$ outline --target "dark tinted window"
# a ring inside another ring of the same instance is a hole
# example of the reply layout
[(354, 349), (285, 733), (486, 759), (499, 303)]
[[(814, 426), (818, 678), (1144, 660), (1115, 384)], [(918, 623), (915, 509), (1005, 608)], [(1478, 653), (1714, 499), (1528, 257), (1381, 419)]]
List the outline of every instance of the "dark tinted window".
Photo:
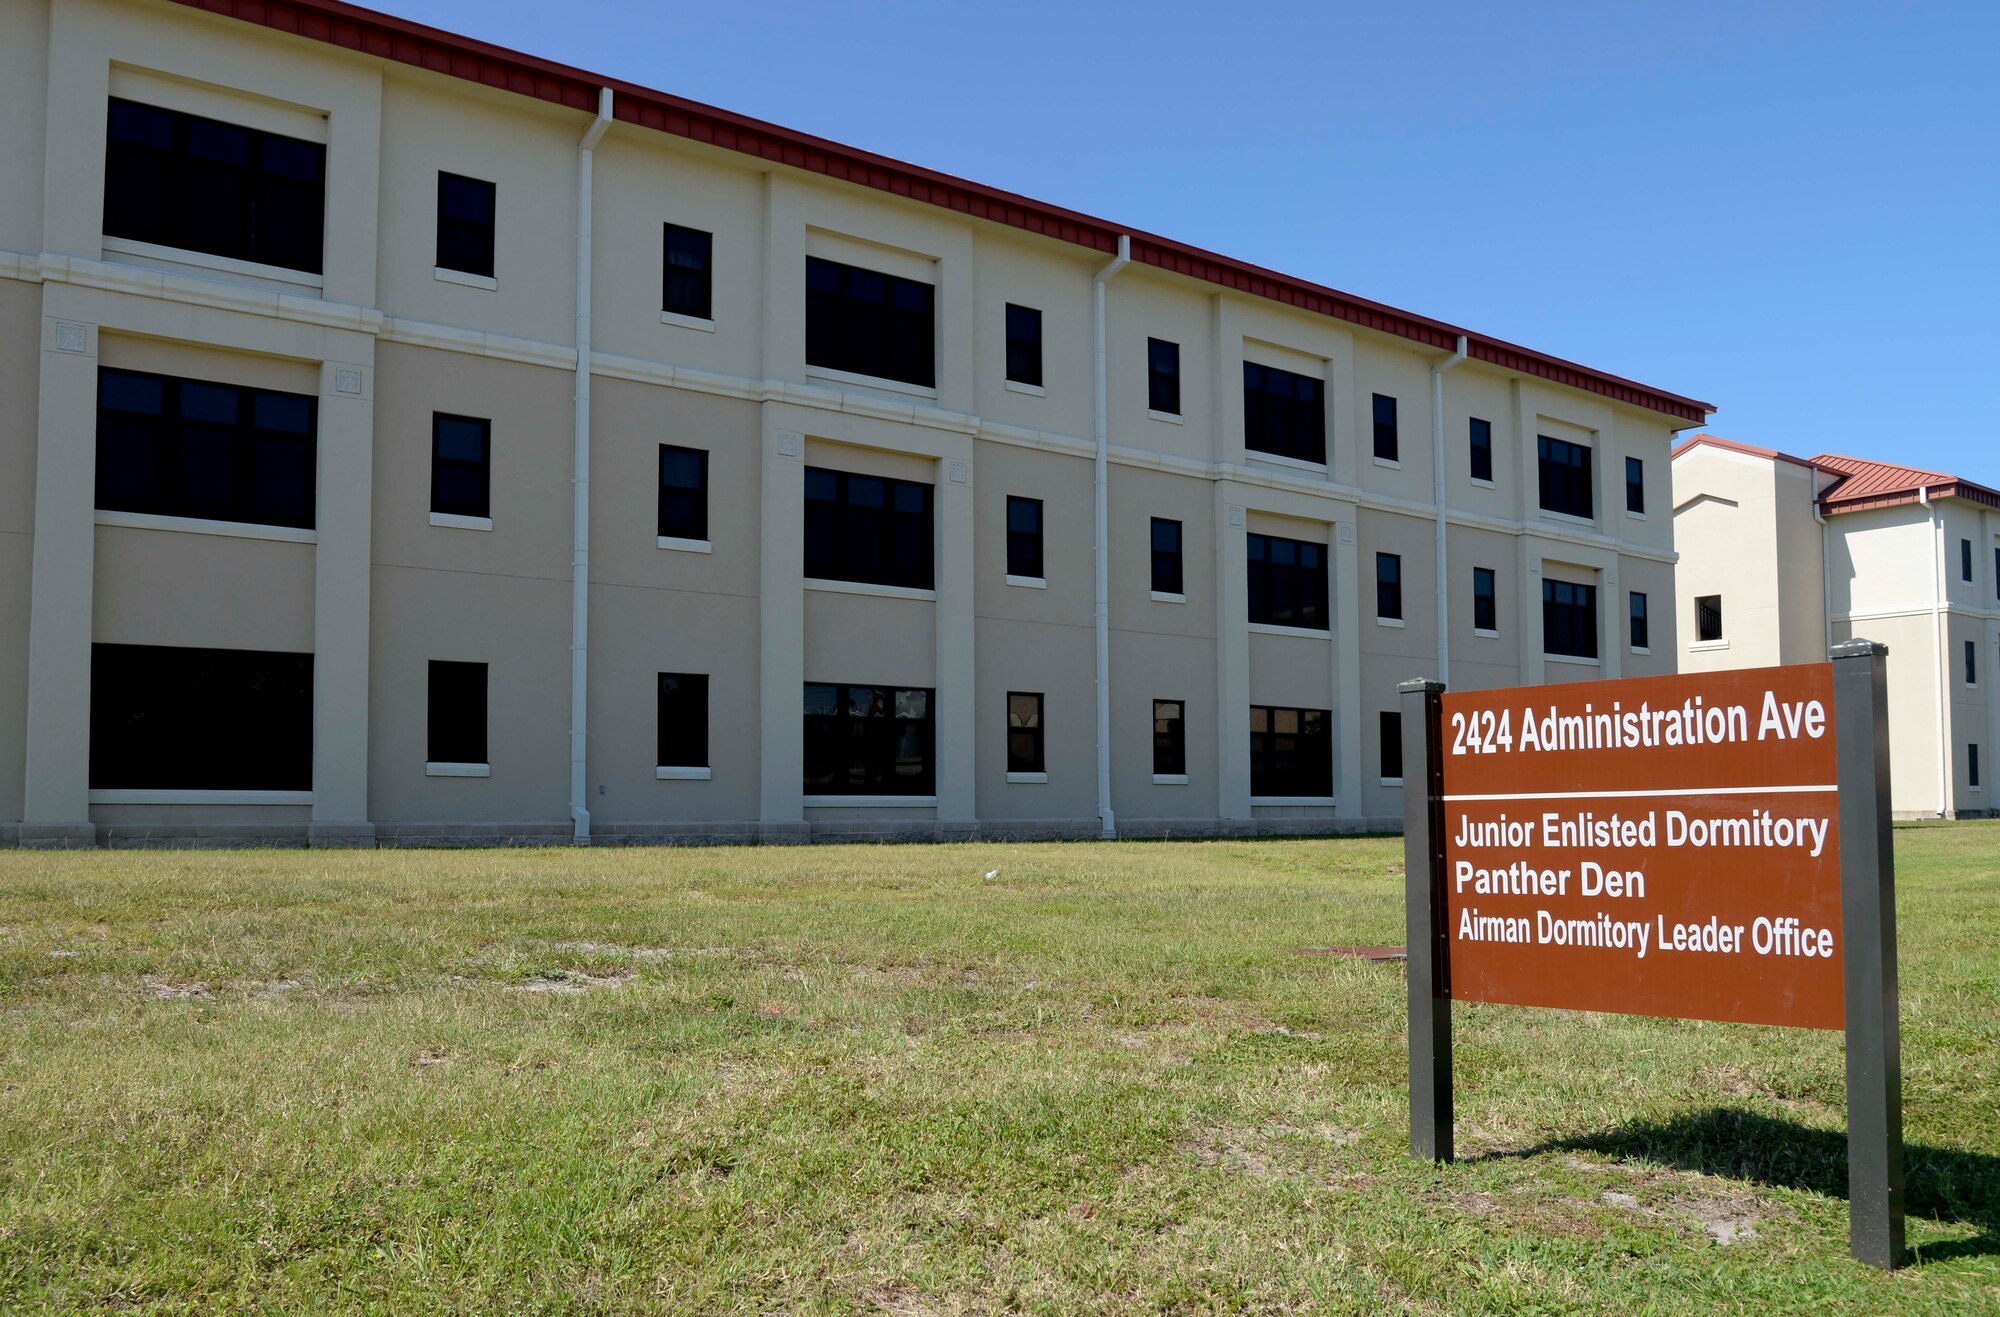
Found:
[(1630, 646), (1635, 649), (1648, 649), (1650, 644), (1649, 634), (1648, 596), (1642, 592), (1632, 592), (1629, 597)]
[(657, 679), (657, 707), (656, 764), (662, 767), (707, 767), (709, 763), (708, 725), (708, 676), (704, 674), (660, 673)]
[(1040, 310), (1009, 303), (1006, 307), (1006, 380), (1036, 386), (1043, 385), (1042, 352), (1042, 314)]
[(1043, 504), (1041, 500), (1009, 495), (1006, 506), (1007, 544), (1007, 575), (1041, 579), (1044, 575), (1043, 532)]
[(100, 370), (95, 489), (97, 509), (307, 528), (315, 524), (316, 398), (107, 368)]
[(1400, 555), (1385, 553), (1376, 553), (1377, 618), (1397, 620), (1402, 619), (1402, 592)]
[(433, 446), (431, 512), (478, 517), (490, 517), (490, 420), (437, 413), (433, 416)]
[(1709, 595), (1696, 598), (1697, 642), (1721, 641), (1724, 637), (1721, 596)]
[(1496, 572), (1488, 568), (1475, 568), (1473, 574), (1473, 609), (1475, 630), (1497, 631)]
[(428, 664), (427, 759), (431, 763), (488, 763), (487, 729), (488, 665), (484, 663), (434, 660)]
[(494, 276), (495, 184), (442, 171), (438, 175), (437, 244), (436, 265), (446, 269), (488, 277)]
[(1981, 786), (1980, 777), (1979, 745), (1975, 744), (1968, 744), (1968, 785), (1975, 788)]
[(105, 235), (314, 273), (322, 272), (325, 146), (115, 98), (109, 104), (104, 210)]
[(1175, 415), (1181, 413), (1179, 357), (1179, 344), (1153, 338), (1148, 338), (1148, 405), (1150, 410)]
[(809, 365), (928, 387), (935, 386), (934, 347), (934, 291), (931, 285), (814, 257), (807, 257), (806, 359)]
[(1322, 380), (1246, 361), (1244, 365), (1244, 407), (1245, 443), (1247, 449), (1315, 463), (1325, 463), (1325, 414)]
[(1186, 775), (1184, 702), (1180, 701), (1154, 700), (1153, 705), (1153, 773), (1157, 775)]
[(1598, 655), (1597, 633), (1596, 590), (1594, 586), (1546, 579), (1542, 583), (1544, 639), (1544, 652), (1553, 655), (1594, 658)]
[(1375, 457), (1387, 460), (1399, 460), (1398, 400), (1391, 396), (1374, 394), (1372, 403), (1373, 419), (1373, 452)]
[(1977, 646), (1975, 641), (1967, 640), (1963, 644), (1965, 681), (1967, 685), (1975, 685), (1977, 681)]
[(91, 646), (89, 784), (92, 789), (310, 790), (312, 786), (313, 704), (313, 658), (312, 654), (107, 644)]
[(660, 445), (658, 537), (707, 540), (709, 536), (706, 495), (708, 455), (706, 451), (668, 445)]
[(1589, 447), (1546, 436), (1538, 436), (1538, 453), (1540, 505), (1542, 509), (1585, 518), (1593, 518), (1592, 457)]
[(1151, 518), (1151, 589), (1156, 592), (1178, 594), (1184, 593), (1182, 546), (1182, 523), (1176, 520)]
[(1251, 707), (1251, 791), (1254, 796), (1326, 797), (1332, 794), (1332, 745), (1330, 712), (1323, 710), (1255, 706)]
[(1469, 422), (1469, 473), (1471, 478), (1489, 481), (1493, 479), (1492, 433), (1490, 421), (1472, 417)]
[(930, 795), (935, 791), (933, 693), (929, 690), (807, 683), (804, 689), (804, 789), (807, 794)]
[(1007, 696), (1007, 748), (1009, 772), (1045, 772), (1042, 707), (1043, 695), (1039, 693), (1009, 692)]
[(1246, 535), (1249, 622), (1325, 630), (1329, 625), (1326, 550), (1323, 544), (1252, 533)]
[(804, 574), (809, 577), (928, 589), (934, 587), (931, 491), (930, 485), (809, 467), (805, 472)]
[(1644, 465), (1641, 459), (1628, 456), (1625, 460), (1626, 500), (1626, 507), (1629, 512), (1644, 514), (1645, 510), (1645, 494)]
[(1969, 539), (1961, 539), (1961, 574), (1963, 582), (1970, 583), (1974, 581), (1973, 566), (1973, 545)]
[(705, 320), (712, 318), (712, 288), (711, 277), (712, 234), (667, 223), (664, 227), (664, 267), (663, 311)]
[(1378, 721), (1380, 777), (1386, 779), (1401, 779), (1403, 775), (1403, 754), (1401, 720), (1399, 712), (1381, 712)]

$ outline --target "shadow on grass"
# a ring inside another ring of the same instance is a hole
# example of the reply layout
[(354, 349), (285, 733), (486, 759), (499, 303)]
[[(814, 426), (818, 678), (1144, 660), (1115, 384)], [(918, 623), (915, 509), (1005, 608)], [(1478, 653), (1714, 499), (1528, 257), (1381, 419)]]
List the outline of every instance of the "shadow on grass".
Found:
[[(1516, 1151), (1489, 1153), (1471, 1160), (1523, 1158), (1551, 1152), (1590, 1152), (1625, 1160), (1643, 1160), (1702, 1173), (1845, 1198), (1848, 1191), (1847, 1133), (1813, 1128), (1737, 1108), (1717, 1107), (1662, 1122), (1638, 1122)], [(1915, 1263), (2000, 1253), (2000, 1156), (1905, 1142), (1905, 1212), (1909, 1216), (1974, 1227), (1979, 1233), (1969, 1238), (1931, 1243), (1912, 1254)]]

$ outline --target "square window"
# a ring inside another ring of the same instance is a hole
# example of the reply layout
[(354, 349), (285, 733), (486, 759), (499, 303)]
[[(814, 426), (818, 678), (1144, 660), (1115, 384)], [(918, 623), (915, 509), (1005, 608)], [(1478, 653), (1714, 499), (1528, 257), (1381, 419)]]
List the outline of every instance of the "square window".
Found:
[(1154, 700), (1153, 705), (1153, 774), (1166, 776), (1186, 774), (1184, 702), (1171, 700)]
[(1491, 482), (1493, 477), (1492, 431), (1490, 421), (1474, 417), (1469, 420), (1469, 473), (1471, 478)]
[(1042, 312), (1038, 309), (1008, 303), (1005, 309), (1006, 325), (1006, 380), (1039, 387), (1043, 384), (1042, 339)]
[(1586, 446), (1542, 435), (1538, 437), (1539, 505), (1542, 509), (1585, 519), (1593, 518), (1594, 500), (1592, 486), (1592, 450)]
[(1598, 654), (1596, 586), (1551, 579), (1545, 577), (1542, 584), (1544, 640), (1544, 654), (1561, 657), (1596, 658)]
[(1325, 710), (1253, 706), (1251, 710), (1251, 791), (1253, 796), (1323, 798), (1332, 796), (1332, 761), (1331, 714)]
[(1043, 530), (1043, 504), (1041, 500), (1008, 495), (1006, 506), (1007, 532), (1007, 575), (1039, 579), (1044, 578)]
[(1724, 638), (1721, 597), (1717, 595), (1707, 595), (1696, 598), (1697, 642), (1719, 642)]
[(1377, 618), (1397, 620), (1402, 619), (1402, 607), (1401, 564), (1400, 555), (1378, 552), (1376, 556), (1377, 572)]
[(434, 412), (431, 511), (435, 513), (490, 518), (490, 420)]
[(1496, 576), (1494, 569), (1483, 568), (1473, 568), (1473, 583), (1474, 627), (1479, 630), (1497, 631)]
[(427, 760), (433, 763), (487, 764), (488, 760), (487, 723), (488, 691), (488, 667), (486, 663), (431, 660), (428, 665)]
[(660, 450), (658, 537), (704, 541), (709, 538), (707, 495), (708, 455), (707, 451), (662, 444)]
[(491, 278), (495, 273), (494, 246), (496, 191), (494, 183), (440, 171), (438, 181), (436, 265), (441, 268)]
[(1385, 460), (1399, 460), (1398, 402), (1395, 397), (1379, 394), (1373, 394), (1372, 406), (1373, 420), (1373, 452), (1375, 457)]
[(805, 470), (804, 574), (808, 577), (924, 589), (934, 588), (932, 487), (925, 484), (809, 467)]
[(710, 233), (669, 223), (664, 225), (664, 270), (663, 311), (702, 320), (712, 319), (712, 237)]
[(709, 766), (708, 720), (708, 674), (659, 673), (657, 679), (656, 765), (660, 767), (683, 767), (704, 768)]
[(1245, 535), (1248, 582), (1248, 620), (1252, 623), (1325, 630), (1329, 628), (1328, 581), (1325, 544), (1254, 533)]
[(1155, 593), (1184, 594), (1182, 547), (1183, 526), (1180, 521), (1155, 517), (1151, 519), (1151, 588)]
[(1007, 696), (1007, 732), (1008, 772), (1045, 772), (1042, 707), (1044, 696), (1039, 693), (1009, 692)]
[(1148, 406), (1151, 411), (1178, 416), (1181, 412), (1179, 344), (1150, 337), (1148, 343)]
[(1324, 384), (1317, 378), (1247, 361), (1243, 364), (1245, 449), (1315, 463), (1326, 462)]
[(804, 790), (807, 794), (930, 795), (935, 793), (935, 728), (930, 690), (807, 683), (804, 688)]

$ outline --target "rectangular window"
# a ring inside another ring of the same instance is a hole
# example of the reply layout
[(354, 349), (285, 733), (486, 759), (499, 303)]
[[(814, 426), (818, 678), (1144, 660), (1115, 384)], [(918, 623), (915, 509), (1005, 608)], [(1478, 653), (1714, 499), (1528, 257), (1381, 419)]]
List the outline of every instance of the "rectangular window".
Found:
[(1045, 771), (1042, 709), (1044, 696), (1039, 693), (1009, 692), (1007, 696), (1007, 747), (1009, 772), (1041, 773)]
[(1389, 711), (1378, 714), (1380, 778), (1400, 781), (1403, 777), (1403, 756), (1402, 733), (1400, 712)]
[(1476, 630), (1497, 631), (1496, 573), (1494, 569), (1484, 568), (1473, 568), (1473, 624)]
[(1720, 641), (1724, 638), (1721, 599), (1720, 595), (1707, 595), (1696, 598), (1697, 642), (1711, 642)]
[(892, 380), (927, 388), (935, 386), (934, 288), (929, 284), (814, 257), (807, 257), (806, 362), (812, 366)]
[(1320, 379), (1246, 361), (1243, 368), (1245, 444), (1247, 449), (1322, 465), (1326, 460), (1324, 386)]
[(430, 512), (483, 518), (490, 517), (490, 420), (434, 412)]
[(1649, 649), (1649, 631), (1648, 598), (1644, 592), (1629, 592), (1629, 607), (1630, 647), (1635, 650)]
[(318, 274), (323, 270), (325, 145), (114, 98), (109, 101), (103, 223), (104, 235)]
[(1392, 461), (1399, 460), (1398, 400), (1394, 397), (1374, 393), (1372, 406), (1373, 414), (1373, 453), (1376, 458)]
[(1252, 533), (1246, 535), (1249, 607), (1249, 622), (1321, 630), (1329, 628), (1327, 554), (1323, 544)]
[(1968, 744), (1968, 784), (1970, 788), (1976, 789), (1981, 786), (1979, 756), (1979, 746), (1975, 744)]
[(708, 695), (709, 677), (705, 674), (659, 673), (657, 692), (656, 766), (663, 767), (704, 768), (709, 767), (709, 716)]
[(1592, 488), (1592, 450), (1585, 446), (1543, 435), (1538, 437), (1538, 453), (1540, 505), (1542, 509), (1587, 519), (1594, 517), (1594, 502)]
[(702, 320), (712, 320), (712, 233), (668, 223), (664, 225), (663, 249), (663, 311)]
[(1332, 770), (1333, 754), (1330, 712), (1323, 710), (1254, 706), (1250, 710), (1251, 742), (1251, 791), (1253, 796), (1325, 798), (1332, 795)]
[(316, 399), (308, 396), (107, 368), (99, 369), (95, 501), (98, 509), (303, 528), (315, 525)]
[(1163, 776), (1184, 776), (1186, 770), (1184, 701), (1154, 700), (1153, 705), (1153, 774)]
[(703, 541), (709, 539), (707, 496), (708, 452), (663, 444), (660, 448), (658, 537)]
[(1628, 512), (1641, 514), (1645, 513), (1645, 498), (1644, 465), (1640, 458), (1627, 456), (1625, 460), (1626, 508)]
[(1545, 578), (1542, 583), (1544, 644), (1544, 654), (1595, 659), (1598, 655), (1596, 587)]
[(1401, 620), (1402, 616), (1401, 564), (1400, 555), (1377, 552), (1376, 557), (1377, 617), (1381, 619)]
[(487, 717), (488, 703), (488, 667), (487, 663), (431, 660), (428, 665), (427, 760), (432, 763), (481, 764), (488, 763)]
[(1155, 593), (1184, 594), (1184, 581), (1182, 551), (1182, 525), (1180, 521), (1161, 518), (1151, 518), (1151, 588)]
[(1043, 527), (1043, 500), (1008, 495), (1006, 507), (1007, 527), (1007, 575), (1038, 579), (1044, 578)]
[(1043, 384), (1042, 341), (1042, 312), (1038, 309), (1008, 303), (1006, 307), (1006, 380), (1039, 387)]
[(1474, 417), (1469, 420), (1469, 474), (1473, 480), (1493, 481), (1492, 429), (1490, 421)]
[(933, 696), (932, 690), (808, 683), (804, 686), (804, 790), (807, 794), (932, 795), (935, 791)]
[(494, 183), (440, 171), (438, 177), (436, 265), (441, 268), (491, 278), (495, 272), (494, 245), (496, 190)]
[(934, 587), (931, 485), (810, 467), (805, 472), (804, 572), (807, 577), (926, 589)]
[(308, 790), (312, 789), (313, 654), (94, 643), (90, 660), (89, 788), (96, 789), (237, 790)]
[(1969, 539), (1961, 539), (1961, 573), (1962, 581), (1966, 583), (1972, 583), (1974, 579), (1973, 566), (1973, 545)]
[(1977, 643), (1972, 640), (1967, 640), (1963, 642), (1964, 666), (1964, 675), (1965, 683), (1969, 686), (1975, 686), (1977, 682)]
[(1148, 410), (1178, 416), (1181, 412), (1179, 354), (1179, 344), (1149, 337), (1148, 342)]

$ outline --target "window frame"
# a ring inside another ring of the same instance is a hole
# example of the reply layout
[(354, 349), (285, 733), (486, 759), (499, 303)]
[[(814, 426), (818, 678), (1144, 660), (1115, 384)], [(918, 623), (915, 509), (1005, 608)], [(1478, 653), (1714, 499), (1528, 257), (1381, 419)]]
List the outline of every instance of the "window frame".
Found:
[[(1178, 595), (1185, 595), (1184, 554), (1184, 526), (1180, 520), (1152, 516), (1149, 527), (1151, 592)], [(1170, 527), (1173, 543), (1171, 549), (1163, 549), (1160, 543), (1162, 528)]]
[(1722, 607), (1722, 596), (1718, 593), (1695, 597), (1696, 636), (1695, 644), (1717, 644), (1726, 640)]
[(1403, 621), (1401, 561), (1403, 555), (1379, 551), (1376, 554), (1376, 616), (1378, 620)]
[[(1007, 769), (1009, 773), (1046, 773), (1045, 738), (1045, 693), (1009, 690), (1006, 695), (1006, 737)], [(1022, 709), (1017, 707), (1016, 701), (1032, 701), (1032, 710), (1026, 714), (1028, 721), (1022, 723)]]
[[(433, 411), (432, 416), (430, 511), (433, 515), (458, 516), (491, 519), (492, 436), (490, 419)], [(450, 507), (442, 506), (441, 479), (447, 469), (476, 468), (478, 488), (476, 503)], [(461, 458), (442, 456), (441, 447), (447, 422), (476, 427), (480, 438), (481, 456), (477, 463)]]
[[(1005, 510), (1006, 544), (1006, 573), (1009, 577), (1036, 580), (1046, 580), (1044, 535), (1045, 513), (1043, 500), (1019, 495), (1007, 495)], [(1032, 520), (1032, 527), (1017, 527), (1017, 520)]]
[[(813, 255), (806, 256), (805, 362), (810, 367), (934, 390), (937, 383), (937, 285)], [(882, 282), (879, 299), (862, 295), (870, 280)]]
[(1538, 507), (1542, 511), (1594, 522), (1594, 455), (1591, 446), (1546, 435), (1538, 435)]
[[(710, 674), (661, 672), (656, 674), (656, 768), (683, 769), (707, 769), (711, 767), (710, 708)], [(697, 708), (699, 717), (689, 718)]]
[[(805, 682), (802, 786), (805, 796), (885, 796), (934, 797), (936, 792), (936, 694), (934, 688), (904, 688), (858, 683)], [(846, 771), (849, 781), (812, 781), (816, 756), (827, 743), (839, 749), (841, 742), (871, 739), (887, 742), (898, 752), (907, 733), (917, 734), (923, 752), (919, 773), (897, 776), (893, 754), (889, 764), (868, 764), (843, 755), (845, 766), (825, 761), (836, 775)], [(853, 714), (853, 692), (868, 692), (875, 697), (887, 696), (878, 703), (887, 714)], [(907, 696), (922, 695), (925, 714), (919, 719), (897, 713)], [(810, 707), (814, 691), (832, 691), (833, 713), (815, 714)], [(815, 718), (824, 720), (827, 725), (815, 728)], [(860, 781), (852, 780), (858, 767)]]
[[(483, 662), (432, 659), (428, 661), (426, 701), (426, 763), (490, 764), (490, 664)], [(453, 699), (440, 708), (440, 678), (470, 683), (463, 691), (446, 691)], [(468, 724), (454, 726), (446, 720), (451, 717), (467, 715), (476, 702), (479, 724), (475, 735)]]
[[(713, 322), (713, 233), (670, 222), (663, 222), (662, 243), (662, 309), (664, 313)], [(676, 237), (682, 240), (682, 255), (692, 255), (694, 246), (699, 245), (699, 264), (676, 260)], [(677, 306), (675, 296), (678, 277), (682, 293), (690, 293)]]
[[(935, 488), (929, 484), (830, 468), (807, 466), (804, 483), (805, 524), (803, 570), (806, 577), (929, 591), (935, 588)], [(882, 569), (871, 575), (855, 564), (855, 520), (871, 511), (879, 515), (874, 552)], [(815, 506), (830, 508), (829, 547), (836, 561), (815, 563)], [(878, 510), (861, 505), (860, 514), (850, 497), (856, 481), (875, 481), (883, 487), (883, 500)], [(903, 543), (901, 530), (912, 519), (921, 519), (921, 533), (912, 533), (911, 540), (921, 546), (921, 561), (901, 562), (898, 550)], [(817, 477), (832, 477), (838, 496), (831, 500), (816, 499), (813, 492)], [(920, 491), (921, 512), (897, 508), (900, 493), (905, 490)]]
[(1243, 407), (1245, 450), (1323, 466), (1327, 462), (1325, 384), (1321, 378), (1245, 359), (1243, 363)]
[[(497, 226), (497, 183), (440, 169), (437, 176), (435, 265), (440, 269), (490, 279), (496, 276)], [(448, 181), (468, 198), (474, 195), (482, 196), (486, 213), (484, 219), (448, 213)], [(470, 256), (468, 263), (457, 263), (458, 258)], [(468, 244), (459, 250), (458, 243)]]
[(1492, 424), (1484, 418), (1468, 417), (1468, 473), (1471, 480), (1493, 483)]
[(1400, 463), (1399, 402), (1397, 397), (1374, 392), (1371, 405), (1372, 427), (1372, 451), (1375, 459)]
[(1178, 342), (1149, 337), (1147, 343), (1148, 411), (1178, 417), (1182, 415), (1180, 360), (1180, 346)]
[[(658, 538), (706, 542), (710, 539), (710, 523), (708, 503), (710, 451), (677, 445), (661, 443), (659, 447), (656, 496), (656, 533)], [(670, 455), (689, 455), (697, 458), (697, 484), (693, 487), (668, 484), (668, 467)], [(695, 511), (693, 522), (678, 526), (670, 523), (668, 510), (669, 497), (689, 498)]]
[[(96, 373), (93, 507), (97, 510), (308, 530), (317, 528), (317, 396), (100, 365)], [(227, 502), (219, 508), (190, 501), (185, 476), (206, 447), (212, 459), (218, 437), (226, 437)], [(258, 472), (271, 453), (286, 454), (302, 485), (280, 501), (299, 507), (295, 513), (259, 509)], [(187, 389), (233, 394), (234, 420), (226, 423), (187, 415)], [(107, 403), (111, 387), (126, 380), (156, 386), (160, 398), (157, 412)], [(296, 431), (257, 424), (261, 400), (274, 400), (287, 409), (302, 408), (305, 428)], [(141, 462), (150, 458), (152, 477), (150, 497), (133, 485)]]
[[(1497, 569), (1474, 566), (1473, 571), (1473, 625), (1475, 632), (1491, 632), (1497, 634)], [(1482, 605), (1485, 618), (1482, 622)]]
[[(1153, 702), (1153, 731), (1152, 774), (1156, 777), (1183, 777), (1187, 776), (1185, 700), (1155, 698)], [(1163, 708), (1172, 708), (1173, 714), (1162, 716)], [(1171, 724), (1170, 730), (1163, 730), (1163, 724)]]
[(1004, 318), (1005, 338), (1005, 381), (1036, 388), (1044, 388), (1043, 329), (1043, 312), (1039, 309), (1009, 302), (1005, 304)]
[[(1600, 647), (1598, 633), (1599, 617), (1596, 585), (1560, 580), (1544, 576), (1542, 582), (1543, 608), (1543, 653), (1546, 658), (1598, 660)], [(1558, 643), (1573, 637), (1582, 648), (1574, 651), (1558, 648)]]
[[(1328, 551), (1324, 543), (1248, 531), (1246, 535), (1247, 617), (1250, 623), (1319, 631), (1331, 629)], [(1278, 608), (1279, 600), (1289, 600), (1289, 609)], [(1290, 561), (1281, 561), (1277, 554), (1288, 554)]]
[[(1254, 705), (1250, 709), (1251, 796), (1257, 798), (1331, 799), (1333, 795), (1333, 720), (1330, 710)], [(1297, 742), (1315, 741), (1324, 745), (1323, 765), (1317, 755), (1309, 766), (1299, 763), (1299, 745), (1295, 745), (1288, 771), (1275, 761), (1279, 753), (1276, 743), (1280, 737), (1291, 737)], [(1289, 732), (1278, 730), (1279, 715), (1297, 715), (1296, 729)], [(1306, 729), (1310, 717), (1318, 722), (1318, 730), (1309, 734)]]

